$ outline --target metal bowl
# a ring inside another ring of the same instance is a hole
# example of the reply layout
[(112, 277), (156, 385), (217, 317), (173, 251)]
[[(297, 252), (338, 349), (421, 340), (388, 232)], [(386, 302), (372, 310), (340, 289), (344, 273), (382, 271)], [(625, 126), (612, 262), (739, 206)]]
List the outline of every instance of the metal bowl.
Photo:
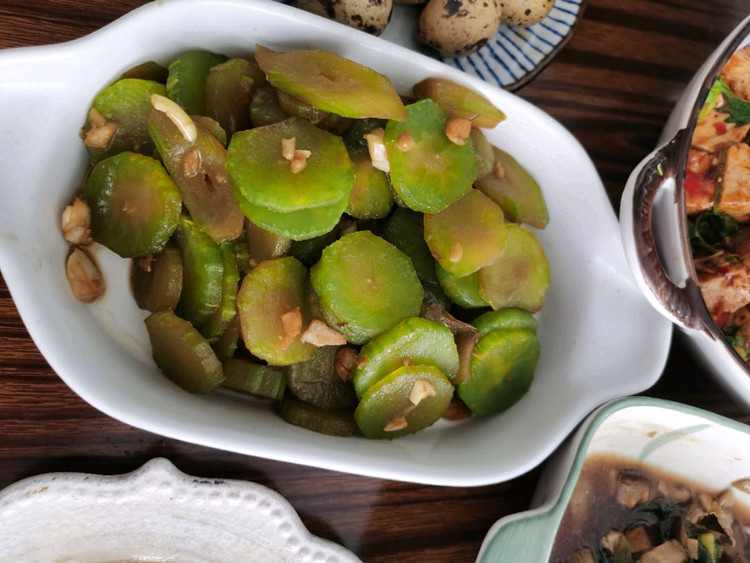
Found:
[(698, 71), (674, 109), (663, 132), (660, 146), (639, 164), (630, 176), (622, 197), (620, 212), (621, 231), (627, 259), (637, 283), (653, 307), (676, 325), (687, 338), (696, 355), (713, 374), (725, 390), (742, 405), (750, 410), (750, 367), (726, 341), (723, 333), (713, 320), (701, 293), (688, 237), (684, 185), (688, 154), (696, 123), (710, 87), (734, 51), (750, 44), (750, 17), (747, 17), (721, 44)]

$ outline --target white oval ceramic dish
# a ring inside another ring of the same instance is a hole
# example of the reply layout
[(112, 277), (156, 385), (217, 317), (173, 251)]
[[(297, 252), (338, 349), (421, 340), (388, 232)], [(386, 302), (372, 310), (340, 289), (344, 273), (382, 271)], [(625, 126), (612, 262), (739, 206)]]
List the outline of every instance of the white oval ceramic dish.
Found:
[(586, 457), (593, 454), (613, 455), (622, 458), (646, 462), (652, 467), (710, 490), (730, 489), (736, 504), (750, 510), (750, 494), (730, 485), (735, 481), (750, 477), (750, 427), (703, 410), (664, 400), (638, 397), (615, 401), (602, 407), (590, 416), (547, 464), (532, 502), (532, 510), (502, 518), (488, 531), (477, 559), (479, 563), (506, 563), (517, 562), (542, 563), (547, 561), (556, 535)]
[(724, 41), (701, 67), (676, 105), (663, 131), (660, 147), (643, 160), (631, 175), (623, 192), (620, 213), (622, 235), (628, 261), (639, 286), (656, 310), (678, 326), (687, 338), (697, 357), (709, 368), (726, 391), (739, 403), (750, 409), (750, 368), (725, 340), (724, 336), (712, 319), (701, 295), (687, 233), (683, 185), (688, 153), (697, 117), (712, 83), (732, 53), (739, 48), (750, 44), (750, 17), (747, 17)]
[(276, 492), (257, 484), (236, 480), (215, 480), (192, 477), (179, 471), (166, 459), (156, 458), (130, 474), (109, 476), (74, 473), (53, 473), (25, 479), (0, 491), (0, 552), (4, 561), (80, 563), (110, 561), (168, 562), (261, 562), (355, 563), (360, 561), (354, 554), (338, 545), (311, 535), (288, 502)]
[[(469, 486), (503, 481), (524, 473), (543, 461), (590, 411), (608, 400), (643, 391), (657, 381), (667, 357), (672, 325), (651, 309), (630, 277), (622, 250), (617, 221), (594, 166), (574, 137), (548, 115), (519, 98), (439, 62), (377, 38), (274, 2), (229, 0), (164, 0), (142, 7), (92, 35), (67, 44), (0, 52), (0, 186), (0, 267), (29, 332), (52, 367), (73, 390), (98, 409), (126, 423), (162, 435), (235, 452), (383, 478), (442, 485)], [(539, 319), (540, 360), (530, 392), (505, 414), (451, 423), (443, 420), (425, 431), (392, 442), (324, 436), (284, 423), (269, 405), (219, 391), (204, 397), (185, 393), (162, 376), (152, 361), (142, 313), (135, 305), (128, 286), (128, 263), (105, 250), (98, 253), (108, 287), (105, 298), (89, 307), (73, 299), (63, 272), (67, 246), (60, 233), (59, 219), (84, 171), (87, 156), (77, 134), (95, 93), (132, 64), (153, 59), (165, 64), (184, 51), (199, 47), (233, 55), (251, 52), (256, 41), (281, 50), (313, 46), (330, 49), (387, 74), (403, 92), (426, 76), (446, 76), (484, 94), (507, 114), (507, 120), (486, 135), (492, 143), (509, 151), (535, 175), (545, 192), (552, 222), (538, 235), (550, 260), (552, 283)]]

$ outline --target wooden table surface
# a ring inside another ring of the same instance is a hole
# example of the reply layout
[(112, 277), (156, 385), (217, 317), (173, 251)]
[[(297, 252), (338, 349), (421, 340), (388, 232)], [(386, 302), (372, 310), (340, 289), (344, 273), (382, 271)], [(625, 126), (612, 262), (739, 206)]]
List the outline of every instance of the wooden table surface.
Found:
[[(250, 480), (270, 487), (288, 499), (312, 533), (344, 545), (366, 561), (473, 561), (489, 527), (500, 517), (527, 509), (541, 469), (502, 484), (472, 488), (442, 488), (366, 478), (228, 453), (157, 436), (123, 424), (96, 411), (66, 387), (45, 361), (26, 332), (4, 281), (0, 277), (0, 488), (29, 476), (54, 470), (114, 474), (130, 471), (157, 455), (169, 458), (181, 471), (198, 476)], [(665, 119), (694, 72), (724, 37), (750, 12), (749, 0), (590, 0), (571, 41), (535, 79), (519, 91), (520, 95), (550, 113), (570, 129), (592, 156), (615, 210), (629, 172), (655, 145)], [(141, 0), (0, 0), (0, 48), (48, 44), (77, 38), (97, 29), (139, 5)], [(678, 400), (748, 423), (749, 415), (731, 401), (693, 360), (677, 338), (662, 380), (644, 395)]]

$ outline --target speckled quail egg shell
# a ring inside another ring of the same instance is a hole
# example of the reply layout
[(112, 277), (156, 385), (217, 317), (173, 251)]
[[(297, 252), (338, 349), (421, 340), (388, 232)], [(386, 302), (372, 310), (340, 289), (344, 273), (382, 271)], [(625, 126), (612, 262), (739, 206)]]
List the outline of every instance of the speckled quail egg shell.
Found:
[(498, 4), (501, 12), (501, 18), (502, 22), (512, 25), (519, 26), (529, 26), (539, 22), (547, 16), (554, 5), (554, 0), (498, 0)]
[(356, 29), (375, 35), (380, 35), (385, 29), (390, 20), (393, 6), (393, 0), (298, 0), (293, 4), (299, 8), (328, 18)]
[(430, 0), (421, 13), (419, 23), (419, 39), (424, 43), (438, 50), (443, 57), (457, 57), (466, 55), (474, 52), (486, 44), (488, 40), (495, 35), (499, 26), (499, 13), (495, 4), (494, 0)]

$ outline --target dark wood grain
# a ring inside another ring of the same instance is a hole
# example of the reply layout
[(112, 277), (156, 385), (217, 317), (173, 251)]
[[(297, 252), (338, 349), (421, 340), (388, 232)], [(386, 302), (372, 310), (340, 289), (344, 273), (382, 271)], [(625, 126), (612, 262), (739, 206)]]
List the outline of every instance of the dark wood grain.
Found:
[[(133, 470), (152, 457), (165, 456), (187, 473), (205, 477), (245, 479), (267, 485), (287, 497), (311, 532), (344, 545), (367, 561), (472, 561), (488, 528), (501, 516), (526, 509), (540, 475), (539, 469), (504, 484), (474, 488), (433, 487), (366, 478), (232, 454), (159, 437), (112, 420), (80, 400), (51, 370), (28, 335), (4, 281), (0, 281), (0, 488), (25, 477), (49, 471), (76, 471), (115, 474)], [(668, 114), (695, 71), (729, 31), (748, 13), (748, 0), (590, 0), (572, 40), (540, 74), (517, 93), (550, 113), (570, 129), (591, 155), (616, 210), (628, 174), (654, 146)], [(143, 3), (137, 0), (5, 0), (0, 3), (0, 48), (48, 44), (74, 39), (95, 30)], [(674, 342), (663, 378), (647, 395), (679, 401), (750, 423), (749, 414), (732, 402), (694, 361), (679, 338)]]

